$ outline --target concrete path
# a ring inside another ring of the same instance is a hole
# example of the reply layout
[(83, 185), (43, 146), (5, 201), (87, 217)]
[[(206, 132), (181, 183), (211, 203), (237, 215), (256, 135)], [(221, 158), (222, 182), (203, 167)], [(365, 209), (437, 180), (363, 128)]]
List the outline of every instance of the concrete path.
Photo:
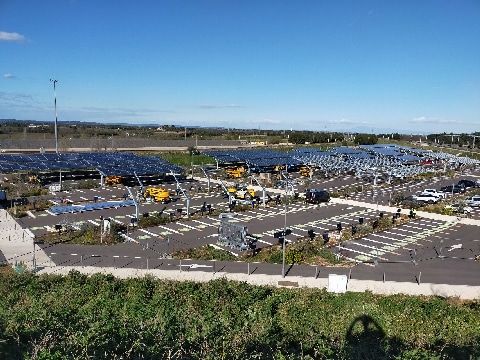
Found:
[[(278, 287), (329, 288), (329, 278), (290, 276), (283, 278), (279, 275), (252, 274), (250, 275), (237, 273), (192, 271), (130, 269), (108, 267), (102, 268), (87, 266), (63, 266), (54, 268), (45, 268), (38, 273), (58, 274), (65, 275), (74, 270), (90, 275), (96, 273), (111, 274), (119, 278), (141, 278), (148, 275), (160, 279), (176, 281), (184, 281), (207, 282), (211, 280), (222, 278), (230, 280), (245, 282), (253, 285)], [(370, 291), (377, 294), (400, 294), (451, 297), (457, 297), (463, 299), (480, 299), (480, 286), (475, 286), (440, 284), (385, 281), (362, 280), (350, 279), (347, 284), (346, 291), (359, 292)]]
[(4, 209), (0, 209), (0, 250), (9, 264), (14, 265), (19, 263), (23, 263), (30, 269), (35, 268), (35, 266), (41, 267), (50, 266), (53, 264), (47, 254), (37, 245), (34, 246), (34, 240), (29, 231), (22, 228), (10, 214)]

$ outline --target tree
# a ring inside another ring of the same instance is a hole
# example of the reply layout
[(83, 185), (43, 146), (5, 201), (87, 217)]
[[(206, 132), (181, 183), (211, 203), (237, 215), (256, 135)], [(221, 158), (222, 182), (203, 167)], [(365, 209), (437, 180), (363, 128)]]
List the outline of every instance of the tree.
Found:
[(357, 134), (354, 140), (355, 144), (362, 145), (373, 145), (377, 143), (378, 142), (378, 138), (376, 135), (372, 134)]

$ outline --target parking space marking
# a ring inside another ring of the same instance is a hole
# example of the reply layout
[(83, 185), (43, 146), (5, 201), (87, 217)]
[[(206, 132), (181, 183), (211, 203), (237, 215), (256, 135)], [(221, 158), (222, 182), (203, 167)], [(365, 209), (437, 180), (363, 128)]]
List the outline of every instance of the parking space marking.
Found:
[(175, 230), (172, 229), (161, 225), (157, 225), (157, 227), (161, 228), (171, 233), (173, 232), (174, 233), (181, 235), (183, 235), (183, 233), (179, 231)]

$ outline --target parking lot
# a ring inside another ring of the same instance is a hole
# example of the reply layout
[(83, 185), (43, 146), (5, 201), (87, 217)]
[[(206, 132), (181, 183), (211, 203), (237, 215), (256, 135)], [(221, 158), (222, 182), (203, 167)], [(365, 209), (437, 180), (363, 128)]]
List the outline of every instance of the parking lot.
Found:
[[(256, 246), (260, 249), (278, 244), (275, 234), (286, 227), (292, 231), (286, 238), (287, 245), (300, 239), (305, 239), (312, 230), (315, 235), (329, 234), (335, 237), (339, 223), (346, 232), (362, 218), (365, 222), (379, 218), (378, 205), (394, 205), (400, 196), (405, 197), (419, 193), (425, 189), (436, 189), (456, 183), (461, 179), (480, 180), (480, 171), (471, 169), (445, 173), (425, 174), (425, 169), (417, 164), (410, 167), (397, 159), (380, 156), (365, 158), (365, 151), (340, 149), (328, 155), (322, 154), (304, 155), (318, 162), (320, 168), (309, 176), (301, 176), (298, 157), (292, 163), (298, 169), (290, 174), (273, 169), (274, 161), (289, 161), (287, 154), (269, 151), (252, 155), (255, 162), (248, 165), (253, 169), (263, 166), (271, 172), (264, 178), (274, 180), (266, 190), (267, 204), (263, 205), (261, 188), (253, 178), (260, 179), (259, 174), (246, 174), (234, 179), (227, 179), (221, 169), (211, 172), (210, 192), (207, 192), (207, 179), (197, 170), (196, 178), (180, 178), (178, 182), (173, 181), (173, 175), (155, 186), (169, 190), (172, 201), (165, 204), (142, 198), (145, 188), (130, 186), (131, 192), (123, 185), (95, 187), (56, 192), (42, 197), (49, 200), (52, 206), (84, 206), (82, 210), (59, 213), (51, 208), (43, 211), (30, 211), (19, 220), (20, 225), (37, 238), (59, 231), (58, 226), (80, 230), (85, 225), (100, 227), (103, 218), (126, 226), (126, 232), (122, 233), (124, 242), (111, 245), (39, 244), (55, 265), (110, 266), (128, 268), (140, 268), (212, 270), (214, 265), (204, 261), (171, 259), (171, 253), (200, 247), (208, 244), (240, 256), (240, 250), (217, 245), (221, 213), (232, 213), (229, 222), (246, 227), (250, 237), (256, 239)], [(408, 223), (380, 232), (375, 232), (355, 240), (346, 241), (332, 248), (335, 255), (357, 265), (349, 269), (355, 278), (371, 279), (380, 275), (401, 281), (417, 277), (425, 279), (476, 282), (470, 274), (462, 275), (462, 271), (478, 271), (478, 262), (473, 259), (480, 254), (477, 226), (459, 225), (457, 217), (441, 220), (425, 218), (411, 219)], [(302, 196), (306, 189), (325, 189), (335, 196), (347, 196), (351, 205), (335, 202), (307, 205)], [(255, 201), (237, 199), (237, 203), (245, 206), (234, 209), (230, 208), (226, 189), (233, 184), (256, 187)], [(166, 215), (165, 221), (158, 225), (138, 227), (133, 199), (139, 200), (138, 209), (139, 219), (146, 218), (145, 214), (162, 213)], [(288, 274), (312, 274), (311, 266), (290, 264)], [(256, 272), (279, 273), (275, 264), (255, 264)], [(222, 266), (235, 271), (245, 271), (246, 263), (224, 262)], [(286, 183), (291, 196), (296, 193), (301, 196), (290, 198), (285, 218), (284, 195)], [(441, 267), (442, 262), (445, 267), (456, 267), (451, 273), (466, 280), (460, 280), (448, 275), (447, 269)], [(476, 207), (469, 216), (473, 219), (480, 219), (480, 208)], [(345, 268), (331, 267), (329, 271), (346, 272)], [(371, 172), (365, 164), (379, 167)], [(411, 174), (414, 178), (401, 178), (398, 175)], [(204, 204), (209, 205), (214, 212), (205, 211)], [(381, 170), (385, 173), (376, 180), (376, 173)], [(263, 154), (273, 154), (271, 159), (262, 158)], [(185, 195), (189, 197), (189, 216), (187, 216), (187, 199)], [(414, 155), (401, 153), (409, 159)], [(452, 198), (450, 194), (442, 205)], [(128, 206), (117, 205), (126, 201)], [(109, 208), (101, 208), (105, 203)]]

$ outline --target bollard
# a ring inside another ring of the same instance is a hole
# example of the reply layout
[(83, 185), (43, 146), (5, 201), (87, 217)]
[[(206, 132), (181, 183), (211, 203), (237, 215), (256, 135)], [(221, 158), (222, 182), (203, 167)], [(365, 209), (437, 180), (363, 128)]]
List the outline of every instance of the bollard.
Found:
[(385, 282), (385, 277), (386, 279), (385, 273), (384, 271), (383, 274), (383, 282)]
[(420, 271), (418, 276), (418, 280), (417, 278), (418, 281), (417, 281), (419, 286), (421, 282), (421, 271)]
[(149, 260), (147, 256), (146, 261), (146, 267), (148, 271), (149, 269)]
[(250, 264), (248, 261), (247, 266), (247, 275), (250, 275)]
[(352, 269), (349, 269), (348, 280), (351, 280), (351, 277)]
[(318, 277), (319, 271), (318, 270), (318, 266), (316, 266), (315, 269), (315, 279), (319, 278)]

